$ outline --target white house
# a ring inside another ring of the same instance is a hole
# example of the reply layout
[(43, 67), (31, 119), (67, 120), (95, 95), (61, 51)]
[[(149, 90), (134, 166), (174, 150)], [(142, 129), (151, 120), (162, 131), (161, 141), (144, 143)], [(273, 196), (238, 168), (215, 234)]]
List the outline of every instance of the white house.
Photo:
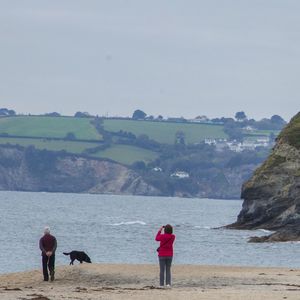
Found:
[(202, 116), (197, 116), (196, 118), (188, 120), (191, 122), (196, 123), (205, 123), (209, 121), (209, 119), (204, 115)]
[(170, 177), (176, 177), (180, 179), (187, 178), (189, 178), (190, 177), (188, 173), (184, 171), (176, 171), (176, 172), (171, 174)]
[(152, 170), (156, 172), (162, 172), (162, 169), (159, 167), (154, 167)]
[(217, 142), (216, 139), (210, 138), (205, 138), (204, 143), (210, 145), (216, 145)]
[(253, 132), (254, 130), (254, 128), (250, 126), (247, 126), (242, 129), (249, 132)]

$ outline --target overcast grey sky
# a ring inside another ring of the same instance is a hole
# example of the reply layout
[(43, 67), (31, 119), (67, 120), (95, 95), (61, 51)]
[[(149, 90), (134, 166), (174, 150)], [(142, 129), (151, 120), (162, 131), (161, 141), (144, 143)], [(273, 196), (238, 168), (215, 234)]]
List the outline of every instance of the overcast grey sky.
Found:
[(300, 109), (300, 0), (293, 0), (155, 0), (35, 0), (0, 0), (0, 107), (8, 107), (20, 113), (40, 113), (56, 111), (71, 116), (77, 111), (86, 111), (94, 114), (130, 116), (135, 109), (143, 109), (148, 115), (183, 116), (187, 118), (203, 115), (210, 117), (234, 116), (235, 112), (242, 110), (250, 117), (257, 119), (278, 114), (288, 120)]

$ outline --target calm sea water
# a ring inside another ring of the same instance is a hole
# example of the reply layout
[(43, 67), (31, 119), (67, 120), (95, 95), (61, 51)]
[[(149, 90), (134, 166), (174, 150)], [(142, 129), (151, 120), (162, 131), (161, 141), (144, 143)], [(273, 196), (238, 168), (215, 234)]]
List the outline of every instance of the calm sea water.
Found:
[(58, 245), (56, 259), (57, 265), (65, 265), (69, 263), (69, 257), (63, 255), (62, 251), (81, 250), (87, 252), (93, 261), (99, 263), (157, 263), (156, 249), (158, 245), (154, 238), (159, 227), (164, 224), (169, 223), (173, 225), (176, 236), (174, 263), (181, 264), (199, 264), (257, 266), (277, 266), (300, 267), (300, 243), (274, 243), (258, 244), (246, 243), (250, 236), (267, 234), (262, 231), (242, 231), (219, 229), (214, 228), (234, 222), (243, 202), (234, 200), (190, 199), (149, 197), (40, 193), (0, 192), (0, 273), (13, 272), (40, 268), (40, 254), (38, 243), (45, 225), (49, 225), (53, 234), (57, 237)]

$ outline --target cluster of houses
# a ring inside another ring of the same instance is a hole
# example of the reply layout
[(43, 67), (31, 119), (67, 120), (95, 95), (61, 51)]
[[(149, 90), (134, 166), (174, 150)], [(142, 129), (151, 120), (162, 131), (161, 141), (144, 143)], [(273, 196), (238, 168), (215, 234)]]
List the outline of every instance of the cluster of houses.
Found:
[(215, 146), (217, 151), (221, 151), (228, 150), (228, 149), (235, 152), (241, 152), (246, 150), (250, 151), (254, 151), (255, 149), (260, 147), (269, 148), (273, 146), (274, 142), (270, 140), (271, 139), (267, 136), (260, 136), (254, 139), (245, 139), (244, 141), (240, 142), (233, 140), (234, 141), (229, 141), (225, 139), (219, 139), (205, 138), (204, 143), (209, 145), (213, 145)]

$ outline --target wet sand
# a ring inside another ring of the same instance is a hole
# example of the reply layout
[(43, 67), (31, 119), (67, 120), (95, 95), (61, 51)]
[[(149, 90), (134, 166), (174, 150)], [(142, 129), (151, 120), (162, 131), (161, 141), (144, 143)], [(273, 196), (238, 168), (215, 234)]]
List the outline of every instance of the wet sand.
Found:
[(60, 266), (56, 268), (56, 278), (54, 282), (43, 282), (41, 270), (0, 275), (0, 300), (17, 299), (23, 300), (82, 299), (123, 299), (156, 299), (200, 299), (213, 300), (220, 299), (224, 300), (229, 299), (251, 299), (255, 300), (300, 299), (300, 269), (278, 268), (260, 268), (238, 267), (210, 266), (176, 265), (172, 266), (172, 288), (158, 288), (158, 265), (83, 264), (71, 266)]

